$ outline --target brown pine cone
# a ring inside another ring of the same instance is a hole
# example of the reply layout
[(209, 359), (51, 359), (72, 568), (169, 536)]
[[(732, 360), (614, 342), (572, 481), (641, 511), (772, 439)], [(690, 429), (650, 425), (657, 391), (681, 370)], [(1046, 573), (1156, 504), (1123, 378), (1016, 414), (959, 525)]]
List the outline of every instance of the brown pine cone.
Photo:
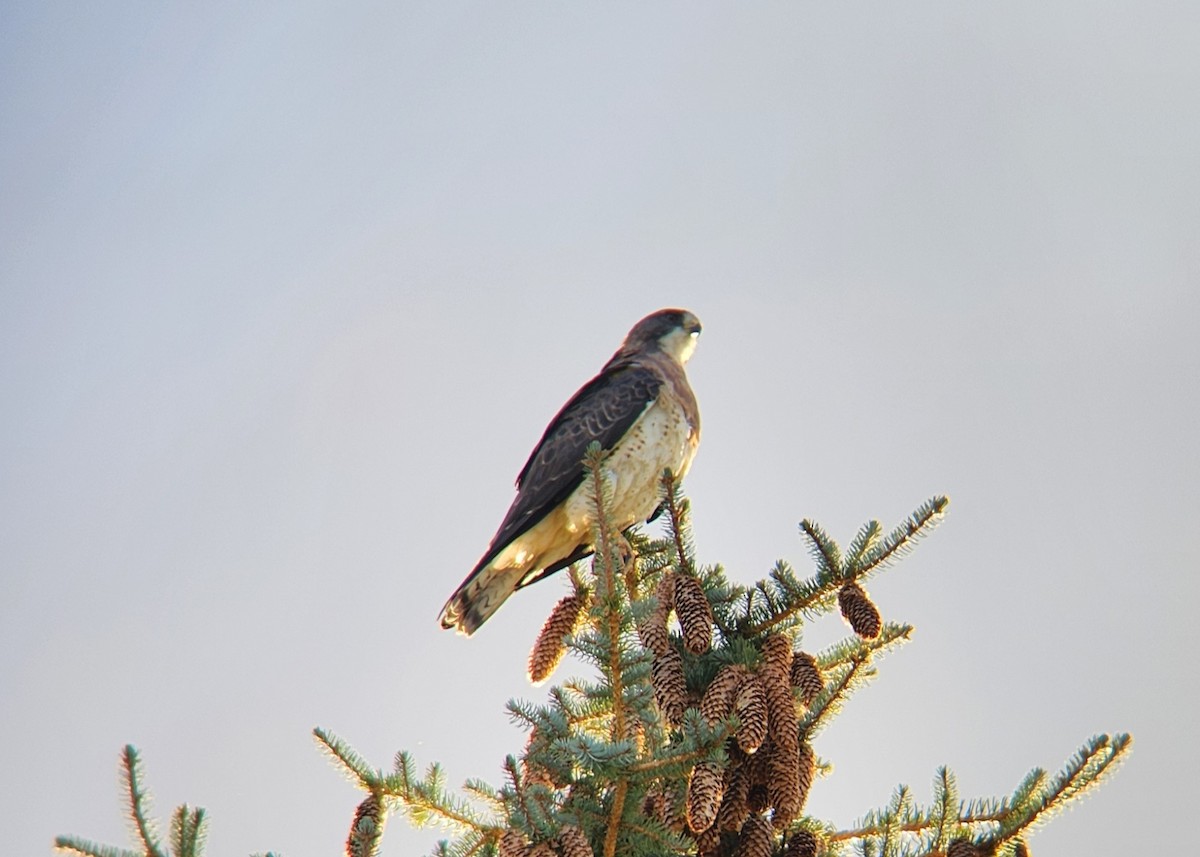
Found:
[(799, 743), (799, 723), (795, 701), (790, 683), (765, 680), (761, 682), (764, 690), (769, 726), (769, 734), (773, 743), (793, 747)]
[(747, 675), (745, 668), (740, 665), (735, 664), (722, 667), (704, 693), (699, 707), (700, 713), (710, 727), (714, 727), (724, 721), (732, 712), (735, 699), (740, 685)]
[(803, 828), (796, 831), (788, 838), (783, 857), (816, 857), (820, 843), (819, 839), (812, 831)]
[(842, 586), (838, 596), (839, 605), (842, 615), (857, 635), (867, 639), (877, 638), (882, 628), (880, 613), (860, 585), (854, 582), (848, 582)]
[(798, 758), (798, 783), (800, 791), (798, 815), (805, 803), (815, 776), (816, 764), (815, 754), (809, 742), (800, 742)]
[(535, 685), (544, 682), (558, 665), (565, 652), (564, 638), (574, 632), (586, 600), (576, 593), (563, 598), (557, 603), (542, 628), (530, 654), (527, 672), (529, 680)]
[(664, 653), (655, 655), (652, 666), (652, 682), (657, 702), (664, 718), (673, 727), (678, 727), (682, 722), (687, 702), (687, 691), (681, 654), (673, 647), (668, 647)]
[(673, 792), (660, 784), (656, 784), (647, 794), (643, 802), (643, 813), (649, 817), (657, 820), (664, 826), (676, 833), (684, 833), (686, 826), (685, 807), (675, 805), (675, 796)]
[(662, 791), (656, 788), (647, 793), (643, 799), (642, 808), (643, 815), (666, 824), (669, 807), (666, 796)]
[(370, 794), (357, 806), (345, 847), (347, 857), (370, 857), (376, 853), (386, 818), (386, 808), (378, 795)]
[(984, 857), (987, 853), (984, 848), (976, 843), (969, 840), (961, 839), (955, 841), (950, 844), (946, 851), (946, 857)]
[(737, 832), (749, 814), (748, 795), (750, 783), (750, 773), (748, 764), (732, 761), (726, 769), (722, 802), (717, 814), (716, 828), (720, 831)]
[(525, 857), (529, 850), (528, 844), (523, 834), (514, 829), (508, 829), (501, 835), (498, 845), (498, 857)]
[(769, 635), (762, 647), (762, 661), (761, 674), (774, 676), (784, 683), (790, 683), (790, 676), (793, 659), (793, 643), (791, 637), (781, 633)]
[(754, 754), (760, 748), (766, 736), (769, 724), (766, 691), (763, 680), (757, 675), (748, 675), (738, 689), (734, 710), (740, 722), (736, 735), (737, 744), (742, 751), (748, 754)]
[(674, 606), (681, 628), (685, 648), (692, 654), (702, 654), (708, 651), (711, 645), (713, 618), (711, 607), (701, 584), (696, 578), (685, 574), (680, 574), (675, 576)]
[(694, 832), (702, 832), (709, 829), (715, 821), (722, 798), (723, 779), (724, 773), (720, 763), (706, 760), (695, 765), (689, 778), (686, 809), (688, 826)]
[(767, 791), (770, 804), (773, 808), (772, 822), (777, 829), (786, 828), (800, 813), (803, 801), (800, 786), (800, 762), (798, 745), (773, 744), (768, 760), (767, 777)]
[(761, 816), (752, 814), (745, 822), (740, 832), (737, 846), (734, 852), (734, 857), (772, 857), (775, 842), (775, 838), (771, 823)]
[(580, 828), (572, 825), (562, 827), (557, 840), (561, 857), (594, 857), (594, 852), (590, 843)]
[(721, 853), (721, 839), (720, 834), (715, 827), (710, 827), (706, 830), (698, 833), (693, 833), (692, 837), (696, 844), (696, 851), (697, 857), (718, 857)]
[(801, 651), (794, 654), (790, 675), (790, 683), (799, 690), (800, 696), (805, 705), (809, 705), (824, 688), (824, 680), (815, 658), (811, 654)]
[(745, 763), (748, 777), (747, 805), (751, 813), (757, 814), (766, 810), (770, 805), (770, 801), (767, 786), (769, 775), (769, 758), (772, 753), (772, 744), (769, 734), (767, 739), (762, 747), (753, 755), (748, 757)]
[(668, 615), (674, 606), (675, 573), (667, 573), (661, 579), (655, 593), (657, 606), (638, 626), (639, 637), (644, 647), (657, 655), (663, 654), (670, 646), (670, 640), (667, 628)]

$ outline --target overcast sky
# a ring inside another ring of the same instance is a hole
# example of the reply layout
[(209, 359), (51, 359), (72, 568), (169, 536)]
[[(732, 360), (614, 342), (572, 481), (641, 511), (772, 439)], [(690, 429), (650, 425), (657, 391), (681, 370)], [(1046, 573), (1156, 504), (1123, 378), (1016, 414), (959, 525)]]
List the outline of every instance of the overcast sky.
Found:
[[(1109, 786), (1031, 839), (1037, 856), (1175, 851), (1196, 794), (1196, 528), (1200, 513), (1200, 106), (1200, 6), (1184, 2), (660, 3), (90, 4), (45, 2), (0, 8), (0, 581), (0, 837), (8, 854), (46, 855), (56, 833), (126, 845), (115, 770), (124, 743), (140, 746), (161, 816), (183, 800), (209, 809), (212, 855), (275, 850), (294, 857), (339, 853), (358, 796), (313, 747), (311, 727), (328, 727), (384, 767), (400, 747), (445, 766), (452, 785), (473, 777), (499, 782), (501, 760), (525, 741), (503, 713), (508, 697), (544, 698), (523, 679), (528, 646), (566, 582), (557, 578), (519, 594), (470, 641), (437, 629), (437, 610), (481, 554), (512, 497), (512, 481), (554, 410), (604, 363), (634, 320), (662, 306), (687, 306), (705, 323), (689, 372), (703, 411), (703, 441), (689, 480), (699, 557), (750, 583), (781, 557), (811, 569), (796, 524), (810, 516), (844, 542), (870, 517), (892, 526), (935, 492), (953, 498), (943, 527), (869, 589), (886, 618), (915, 624), (916, 634), (814, 745), (836, 771), (814, 787), (807, 810), (845, 827), (905, 782), (925, 801), (938, 764), (953, 767), (965, 797), (1007, 794), (1033, 765), (1056, 769), (1094, 732), (1132, 730), (1136, 751)], [(440, 835), (392, 820), (383, 854), (426, 854)], [(832, 617), (805, 638), (816, 649), (847, 631)]]

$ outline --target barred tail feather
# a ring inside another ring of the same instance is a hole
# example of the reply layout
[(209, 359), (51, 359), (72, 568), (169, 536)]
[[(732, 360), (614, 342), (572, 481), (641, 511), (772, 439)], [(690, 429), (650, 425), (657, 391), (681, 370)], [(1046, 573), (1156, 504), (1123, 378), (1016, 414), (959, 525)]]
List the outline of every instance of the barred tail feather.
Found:
[(497, 569), (490, 565), (486, 565), (476, 571), (460, 586), (443, 607), (439, 620), (444, 629), (454, 629), (466, 636), (470, 636), (491, 617), (519, 586), (523, 573), (520, 569)]

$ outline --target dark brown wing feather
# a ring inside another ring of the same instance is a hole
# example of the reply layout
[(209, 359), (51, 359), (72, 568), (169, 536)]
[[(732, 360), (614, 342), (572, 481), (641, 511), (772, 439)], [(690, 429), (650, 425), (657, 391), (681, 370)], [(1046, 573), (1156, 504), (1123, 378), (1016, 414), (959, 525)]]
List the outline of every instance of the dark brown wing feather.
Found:
[(577, 392), (562, 408), (547, 428), (517, 479), (518, 494), (475, 571), (482, 568), (513, 540), (531, 528), (572, 494), (584, 478), (583, 458), (588, 445), (596, 440), (603, 449), (612, 449), (656, 398), (662, 382), (655, 372), (643, 367), (627, 364), (608, 367)]

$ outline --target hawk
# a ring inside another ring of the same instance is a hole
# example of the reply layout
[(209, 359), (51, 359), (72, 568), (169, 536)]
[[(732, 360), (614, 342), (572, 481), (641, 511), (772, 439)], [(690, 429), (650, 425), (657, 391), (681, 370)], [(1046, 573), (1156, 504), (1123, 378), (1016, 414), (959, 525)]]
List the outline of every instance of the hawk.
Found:
[(683, 368), (693, 352), (702, 327), (694, 314), (682, 309), (662, 309), (637, 322), (604, 368), (568, 401), (550, 423), (517, 478), (517, 495), (482, 558), (444, 606), (439, 619), (442, 626), (470, 636), (516, 591), (592, 554), (593, 501), (584, 482), (584, 452), (594, 440), (606, 451), (605, 470), (612, 489), (611, 522), (619, 531), (654, 517), (659, 503), (659, 479), (667, 467), (680, 479), (687, 473), (700, 441), (699, 409)]

